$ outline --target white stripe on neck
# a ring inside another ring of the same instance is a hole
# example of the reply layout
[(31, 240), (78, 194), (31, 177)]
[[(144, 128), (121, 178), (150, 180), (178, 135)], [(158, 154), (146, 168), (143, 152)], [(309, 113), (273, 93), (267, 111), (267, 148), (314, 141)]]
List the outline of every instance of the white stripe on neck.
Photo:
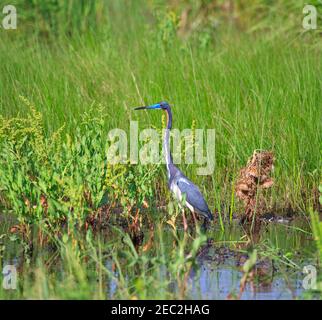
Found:
[(170, 161), (171, 163), (170, 156), (170, 136), (169, 138), (170, 131), (169, 129), (165, 129), (164, 140), (164, 144), (165, 157), (167, 169), (168, 177), (170, 180)]

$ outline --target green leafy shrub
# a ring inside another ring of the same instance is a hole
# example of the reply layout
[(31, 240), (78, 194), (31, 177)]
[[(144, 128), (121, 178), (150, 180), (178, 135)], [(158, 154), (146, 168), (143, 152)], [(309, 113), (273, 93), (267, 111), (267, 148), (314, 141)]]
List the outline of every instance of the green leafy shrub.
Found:
[[(91, 117), (90, 112), (84, 114), (82, 123), (73, 136), (67, 135), (63, 137), (61, 128), (48, 138), (45, 134), (43, 126), (42, 115), (23, 97), (23, 102), (27, 104), (29, 112), (25, 118), (0, 119), (0, 190), (4, 199), (3, 204), (14, 211), (20, 223), (29, 224), (45, 220), (51, 225), (67, 221), (72, 226), (83, 226), (88, 216), (95, 215), (107, 192), (111, 192), (109, 197), (114, 206), (119, 205), (126, 207), (141, 206), (144, 200), (153, 195), (151, 180), (156, 171), (156, 167), (152, 170), (146, 170), (146, 167), (129, 165), (108, 165), (107, 160), (108, 143), (106, 141), (103, 117)], [(104, 112), (98, 110), (98, 115)]]

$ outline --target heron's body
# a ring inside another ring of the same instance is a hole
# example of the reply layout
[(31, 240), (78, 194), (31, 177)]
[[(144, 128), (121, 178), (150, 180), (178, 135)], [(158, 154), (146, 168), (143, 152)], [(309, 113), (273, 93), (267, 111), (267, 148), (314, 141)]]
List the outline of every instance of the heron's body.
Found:
[(197, 186), (194, 184), (179, 171), (179, 172), (169, 183), (170, 190), (171, 190), (181, 205), (184, 200), (185, 204), (191, 212), (196, 213), (212, 221), (212, 215), (209, 209), (207, 204)]
[(187, 206), (190, 211), (194, 214), (195, 213), (202, 216), (207, 219), (213, 220), (213, 217), (204, 198), (201, 193), (198, 187), (193, 183), (174, 165), (171, 154), (170, 149), (170, 131), (172, 127), (172, 118), (171, 107), (165, 102), (160, 103), (146, 107), (140, 107), (135, 109), (161, 109), (167, 112), (167, 127), (164, 134), (163, 148), (165, 157), (167, 170), (168, 180), (168, 185), (170, 189), (179, 203), (179, 205), (183, 204)]

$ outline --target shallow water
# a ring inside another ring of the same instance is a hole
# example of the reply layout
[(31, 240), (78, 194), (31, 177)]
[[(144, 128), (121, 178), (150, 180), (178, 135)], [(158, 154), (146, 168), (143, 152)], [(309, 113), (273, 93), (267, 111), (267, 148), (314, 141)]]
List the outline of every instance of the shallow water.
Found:
[[(302, 285), (303, 279), (306, 275), (303, 272), (303, 267), (310, 264), (316, 265), (314, 244), (307, 222), (300, 220), (287, 223), (270, 222), (263, 225), (258, 233), (253, 236), (252, 240), (248, 241), (243, 229), (236, 221), (223, 232), (218, 229), (208, 231), (208, 244), (201, 249), (197, 259), (197, 264), (188, 275), (184, 299), (256, 299), (260, 300), (299, 299), (304, 298), (305, 290)], [(260, 257), (256, 263), (253, 281), (247, 282), (244, 290), (240, 293), (240, 283), (243, 276), (243, 265), (248, 258), (251, 248), (256, 248)], [(117, 281), (111, 281), (108, 285), (108, 298), (112, 298), (117, 288)], [(174, 282), (168, 289), (175, 292), (181, 291)], [(109, 269), (112, 263), (108, 260), (106, 265)], [(167, 270), (159, 271), (166, 274)], [(169, 241), (169, 252), (171, 246)]]
[[(208, 237), (213, 241), (202, 249), (198, 257), (198, 265), (190, 272), (186, 292), (186, 298), (191, 299), (268, 299), (273, 300), (284, 299), (300, 299), (304, 297), (305, 291), (302, 285), (303, 279), (306, 275), (302, 272), (305, 265), (316, 265), (314, 244), (307, 222), (299, 219), (294, 221), (286, 223), (270, 222), (263, 225), (258, 233), (254, 235), (250, 242), (244, 235), (243, 228), (236, 222), (223, 232), (218, 229), (208, 232)], [(244, 289), (240, 293), (240, 282), (243, 276), (243, 265), (248, 258), (251, 248), (256, 248), (261, 257), (256, 264), (253, 281), (247, 283)]]
[[(243, 275), (242, 268), (239, 264), (238, 258), (231, 255), (219, 263), (215, 261), (206, 259), (200, 259), (200, 267), (198, 275), (192, 272), (189, 280), (191, 287), (190, 297), (197, 299), (227, 299), (233, 292), (237, 297), (240, 287), (240, 281)], [(290, 270), (286, 277), (276, 271), (271, 261), (267, 261), (261, 266), (257, 266), (256, 271), (261, 274), (261, 278), (257, 284), (252, 285), (248, 282), (240, 298), (243, 299), (293, 299), (301, 296), (303, 292), (302, 282), (303, 276), (300, 270)]]
[[(256, 243), (259, 244), (258, 253), (262, 254), (265, 249), (267, 257), (259, 259), (256, 264), (253, 283), (248, 282), (239, 297), (241, 299), (268, 299), (272, 300), (283, 299), (291, 299), (302, 298), (305, 291), (302, 285), (302, 281), (306, 274), (302, 273), (304, 265), (315, 264), (314, 257), (314, 245), (311, 237), (307, 230), (307, 225), (301, 221), (293, 221), (295, 222), (285, 224), (277, 223), (269, 223), (263, 226), (254, 242), (253, 246), (256, 247)], [(198, 259), (198, 270), (190, 273), (189, 284), (191, 288), (189, 297), (195, 299), (225, 299), (234, 297), (236, 298), (240, 292), (240, 282), (243, 276), (242, 267), (248, 256), (249, 244), (239, 245), (239, 249), (235, 250), (231, 244), (233, 239), (238, 239), (242, 228), (236, 223), (232, 229), (222, 234), (223, 240), (216, 241), (202, 252)], [(242, 249), (244, 245), (246, 250)]]
[[(304, 265), (316, 265), (316, 257), (313, 239), (307, 222), (299, 219), (288, 223), (282, 223), (272, 222), (263, 224), (257, 233), (248, 235), (239, 223), (233, 222), (223, 231), (218, 227), (207, 231), (208, 243), (199, 250), (196, 263), (187, 276), (185, 291), (183, 296), (179, 294), (179, 289), (176, 282), (170, 283), (168, 290), (177, 296), (187, 299), (298, 299), (304, 298), (305, 292), (302, 283), (304, 277), (303, 270)], [(22, 260), (22, 249), (17, 241), (6, 241), (5, 245), (6, 249), (2, 261), (2, 265), (9, 264), (18, 265)], [(243, 266), (254, 248), (258, 253), (258, 259), (251, 278), (246, 284), (244, 289), (240, 291), (243, 274)], [(105, 285), (106, 299), (113, 299), (118, 288), (118, 274), (113, 270), (113, 261), (107, 258), (104, 264), (107, 269), (114, 273), (114, 279), (107, 277)], [(173, 238), (169, 229), (164, 229), (164, 236), (165, 250), (170, 255), (173, 248)], [(123, 275), (130, 285), (133, 280), (135, 273)], [(160, 273), (166, 278), (169, 272), (162, 266)], [(58, 261), (55, 273), (59, 276), (60, 271)], [(148, 239), (148, 233), (144, 237)]]

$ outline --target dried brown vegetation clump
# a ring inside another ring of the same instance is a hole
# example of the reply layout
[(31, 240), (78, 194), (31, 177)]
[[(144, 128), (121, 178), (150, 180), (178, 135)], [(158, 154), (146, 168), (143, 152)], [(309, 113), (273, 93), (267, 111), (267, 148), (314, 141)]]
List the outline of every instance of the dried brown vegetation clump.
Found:
[(255, 212), (257, 217), (262, 213), (265, 208), (265, 204), (264, 199), (261, 193), (259, 193), (260, 189), (265, 189), (270, 188), (273, 184), (273, 180), (270, 176), (273, 166), (274, 156), (272, 152), (268, 151), (263, 151), (255, 150), (252, 156), (249, 160), (246, 166), (240, 170), (239, 177), (236, 184), (236, 194), (239, 199), (243, 201), (245, 208), (245, 214), (243, 220), (252, 221)]

